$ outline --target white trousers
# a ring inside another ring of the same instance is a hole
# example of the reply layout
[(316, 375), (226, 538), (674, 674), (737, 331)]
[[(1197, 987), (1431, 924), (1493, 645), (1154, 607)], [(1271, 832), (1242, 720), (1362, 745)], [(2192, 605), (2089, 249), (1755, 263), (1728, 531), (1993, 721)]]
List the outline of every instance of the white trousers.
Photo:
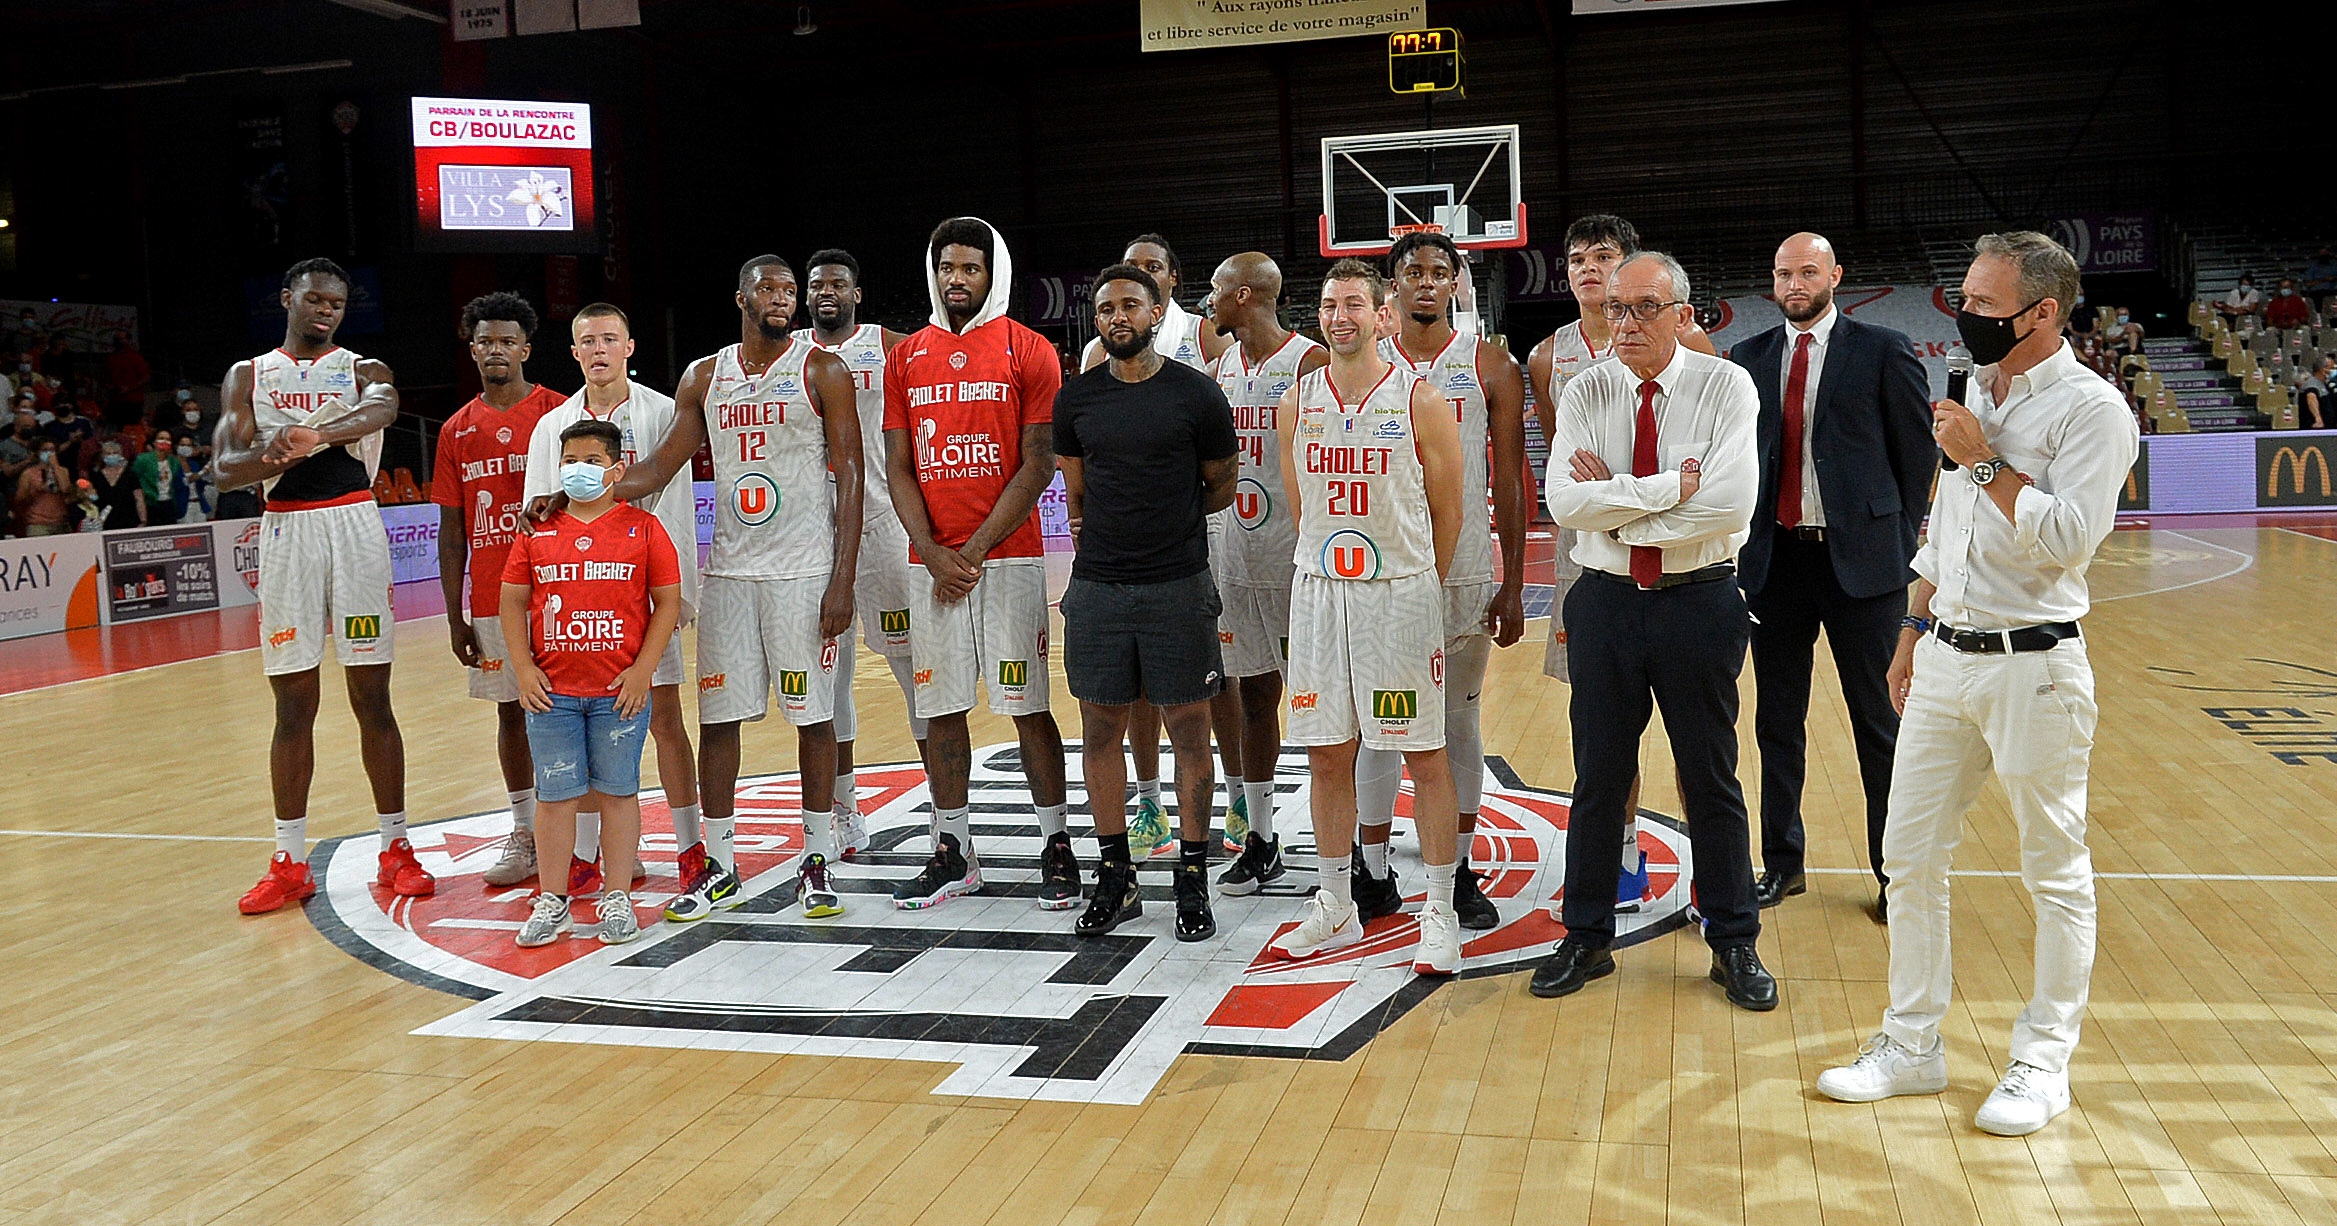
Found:
[(1883, 852), (1889, 882), (1890, 1004), (1881, 1029), (1894, 1040), (1919, 1053), (1934, 1050), (1953, 987), (1948, 876), (1966, 812), (1992, 770), (2005, 788), (2020, 838), (2021, 874), (2033, 902), (2036, 928), (2033, 994), (2014, 1024), (2010, 1058), (2051, 1071), (2064, 1071), (2079, 1038), (2096, 946), (2096, 902), (2090, 853), (2085, 841), (2087, 773), (2097, 716), (2091, 667), (2081, 640), (2065, 640), (2049, 651), (1967, 655), (1927, 635), (1916, 647), (1914, 676), (1897, 740)]

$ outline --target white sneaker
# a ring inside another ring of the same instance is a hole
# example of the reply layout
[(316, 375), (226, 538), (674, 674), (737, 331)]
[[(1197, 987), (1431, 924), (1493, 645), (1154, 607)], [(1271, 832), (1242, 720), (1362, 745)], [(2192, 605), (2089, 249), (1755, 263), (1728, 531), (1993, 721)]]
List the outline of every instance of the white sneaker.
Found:
[(1861, 1046), (1859, 1058), (1851, 1064), (1822, 1071), (1815, 1084), (1820, 1092), (1837, 1101), (1857, 1103), (1872, 1102), (1901, 1095), (1938, 1093), (1947, 1087), (1948, 1082), (1943, 1043), (1926, 1056), (1918, 1054), (1880, 1032)]
[(850, 859), (869, 847), (869, 837), (864, 818), (855, 805), (840, 805), (836, 808), (832, 827), (837, 859)]
[(631, 895), (623, 889), (611, 889), (604, 894), (599, 904), (600, 921), (599, 928), (599, 940), (605, 944), (623, 944), (636, 939), (641, 931)]
[(532, 831), (514, 829), (504, 842), (499, 859), (484, 872), (483, 881), (487, 886), (506, 887), (516, 885), (535, 875), (538, 870), (535, 843)]
[(1296, 960), (1355, 944), (1363, 938), (1364, 930), (1359, 913), (1352, 903), (1340, 903), (1325, 890), (1319, 890), (1308, 899), (1306, 912), (1297, 928), (1272, 944), (1270, 948), (1275, 955), (1283, 959)]
[(546, 945), (573, 930), (573, 919), (568, 900), (558, 895), (540, 892), (536, 897), (529, 917), (516, 935), (516, 942), (520, 947), (531, 948)]
[(2019, 1061), (2012, 1061), (2004, 1076), (1976, 1113), (1974, 1124), (1982, 1131), (1999, 1136), (2022, 1136), (2037, 1132), (2069, 1108), (2071, 1101), (2067, 1072), (2053, 1072)]
[(1425, 904), (1419, 915), (1419, 937), (1412, 969), (1417, 975), (1456, 975), (1462, 964), (1460, 927), (1457, 913), (1432, 901)]

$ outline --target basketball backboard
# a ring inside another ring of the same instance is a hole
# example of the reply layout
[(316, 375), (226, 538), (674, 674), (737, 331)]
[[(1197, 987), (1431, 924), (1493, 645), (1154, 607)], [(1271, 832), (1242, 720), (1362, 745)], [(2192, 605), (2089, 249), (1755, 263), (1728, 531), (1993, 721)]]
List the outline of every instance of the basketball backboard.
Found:
[(1463, 249), (1518, 247), (1528, 242), (1517, 124), (1327, 137), (1321, 141), (1323, 205), (1319, 226), (1319, 249), (1324, 258), (1385, 254), (1400, 234), (1416, 231), (1442, 231)]

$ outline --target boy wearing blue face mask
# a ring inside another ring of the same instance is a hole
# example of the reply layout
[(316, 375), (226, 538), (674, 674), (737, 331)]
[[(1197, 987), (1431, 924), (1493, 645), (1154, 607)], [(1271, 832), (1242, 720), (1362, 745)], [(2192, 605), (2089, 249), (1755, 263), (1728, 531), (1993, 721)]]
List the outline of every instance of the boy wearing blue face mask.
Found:
[[(561, 431), (560, 479), (569, 505), (514, 544), (504, 569), (500, 613), (507, 645), (528, 644), (528, 651), (511, 653), (537, 779), (536, 839), (540, 863), (567, 864), (574, 849), (578, 803), (589, 795), (601, 814), (605, 891), (599, 900), (599, 940), (614, 945), (635, 939), (640, 929), (629, 892), (640, 835), (639, 777), (653, 673), (679, 618), (681, 579), (676, 549), (655, 516), (612, 497), (623, 471), (621, 430), (608, 422), (584, 419)], [(553, 876), (539, 893), (516, 941), (525, 948), (547, 944), (573, 928), (569, 896), (553, 885)]]

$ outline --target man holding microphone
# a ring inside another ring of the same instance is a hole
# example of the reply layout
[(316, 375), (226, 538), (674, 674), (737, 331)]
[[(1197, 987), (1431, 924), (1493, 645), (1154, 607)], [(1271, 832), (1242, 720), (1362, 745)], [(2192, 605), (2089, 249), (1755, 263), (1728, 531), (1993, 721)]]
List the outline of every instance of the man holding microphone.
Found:
[(2085, 571), (2113, 524), (2117, 498), (2139, 444), (2136, 423), (2116, 390), (2080, 364), (2061, 335), (2079, 291), (2078, 267), (2069, 252), (2041, 233), (1982, 235), (1963, 285), (1958, 331), (1979, 364), (1968, 407), (1950, 398), (1935, 405), (1935, 433), (1944, 457), (1931, 505), (1929, 539), (1913, 560), (1918, 579), (1888, 678), (1901, 717), (1883, 848), (1891, 921), (1890, 1006), (1856, 1061), (1820, 1074), (1818, 1089), (1836, 1100), (1858, 1102), (1944, 1090), (1948, 1077), (1940, 1031), (1952, 989), (1948, 876), (1964, 814), (1992, 771), (2004, 786), (2020, 836), (2023, 875), (2037, 914), (2034, 992), (2014, 1026), (2007, 1072), (1976, 1114), (1976, 1126), (1997, 1135), (2025, 1135), (2041, 1129), (2070, 1105), (2067, 1065), (2079, 1036), (2095, 949), (2095, 895), (2086, 832), (2087, 774), (2097, 715), (2090, 662), (2077, 624), (2090, 607)]

